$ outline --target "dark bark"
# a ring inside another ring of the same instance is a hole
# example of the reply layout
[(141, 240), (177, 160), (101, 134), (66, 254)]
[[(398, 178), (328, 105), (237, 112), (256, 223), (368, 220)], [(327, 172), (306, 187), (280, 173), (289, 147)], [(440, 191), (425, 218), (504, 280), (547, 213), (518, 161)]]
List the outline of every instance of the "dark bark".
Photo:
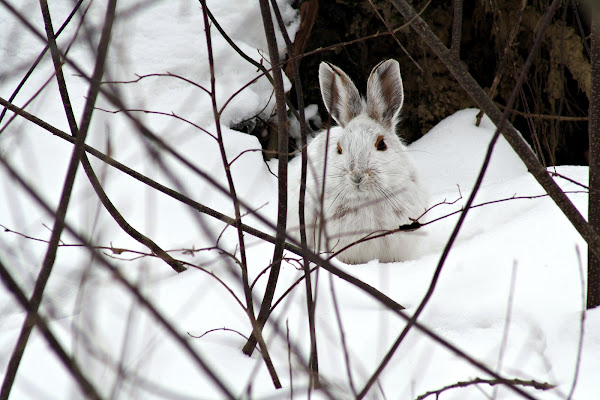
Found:
[[(285, 103), (285, 95), (283, 87), (283, 79), (274, 27), (268, 0), (259, 0), (260, 8), (271, 61), (277, 109), (278, 127), (278, 153), (279, 157), (278, 170), (278, 206), (276, 240), (271, 269), (260, 310), (257, 319), (258, 326), (253, 329), (260, 331), (266, 322), (269, 314), (279, 275), (286, 237), (287, 203), (287, 179), (288, 143), (287, 118)], [(257, 342), (257, 336), (254, 331), (250, 338), (244, 347), (243, 352), (248, 355), (252, 354)]]
[[(596, 17), (592, 25), (592, 45), (591, 49), (592, 81), (592, 89), (589, 113), (589, 198), (588, 220), (593, 229), (600, 234), (600, 22), (598, 19), (598, 12), (595, 13)], [(590, 250), (588, 250), (588, 261), (587, 308), (590, 309), (600, 305), (600, 258)]]

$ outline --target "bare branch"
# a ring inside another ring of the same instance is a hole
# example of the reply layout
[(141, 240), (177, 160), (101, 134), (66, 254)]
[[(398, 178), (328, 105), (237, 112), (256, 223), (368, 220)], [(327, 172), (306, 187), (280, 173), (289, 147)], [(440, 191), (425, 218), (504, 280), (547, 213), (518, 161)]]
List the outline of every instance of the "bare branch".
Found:
[(531, 387), (538, 390), (548, 390), (553, 389), (555, 385), (543, 382), (539, 382), (532, 380), (527, 381), (520, 379), (488, 379), (476, 378), (469, 381), (461, 381), (451, 385), (449, 385), (437, 390), (428, 392), (422, 395), (418, 396), (416, 400), (423, 400), (428, 397), (434, 395), (438, 398), (441, 393), (451, 389), (462, 388), (482, 384), (486, 384), (491, 386), (502, 385)]
[(581, 311), (579, 335), (575, 368), (572, 384), (567, 399), (568, 400), (572, 399), (577, 383), (581, 365), (585, 329), (586, 309), (586, 300), (585, 291), (586, 287), (585, 282), (585, 277), (581, 254), (577, 245), (575, 249), (577, 255), (580, 280), (581, 286), (580, 285), (581, 293), (582, 307)]
[(232, 332), (238, 335), (247, 340), (248, 340), (248, 337), (244, 335), (240, 332), (236, 330), (224, 327), (223, 328), (219, 328), (211, 329), (207, 331), (200, 335), (194, 335), (188, 332), (189, 336), (196, 339), (200, 339), (207, 335), (207, 334), (216, 332), (221, 331)]

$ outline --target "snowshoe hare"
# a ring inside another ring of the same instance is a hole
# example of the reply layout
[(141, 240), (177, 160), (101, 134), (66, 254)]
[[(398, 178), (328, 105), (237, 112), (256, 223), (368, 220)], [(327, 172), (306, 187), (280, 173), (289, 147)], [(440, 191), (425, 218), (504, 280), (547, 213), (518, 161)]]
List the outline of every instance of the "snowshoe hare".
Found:
[[(306, 230), (308, 246), (316, 251), (336, 252), (362, 239), (412, 223), (411, 218), (418, 218), (426, 209), (426, 196), (406, 147), (396, 134), (395, 129), (403, 102), (403, 87), (398, 61), (387, 60), (374, 67), (368, 79), (366, 101), (362, 99), (354, 83), (341, 69), (325, 62), (321, 63), (319, 71), (320, 87), (324, 103), (331, 116), (340, 125), (320, 133), (308, 146), (308, 170), (305, 209)], [(402, 261), (410, 258), (418, 242), (419, 232), (398, 232), (386, 236), (361, 242), (342, 251), (336, 258), (346, 263), (357, 264), (378, 258), (382, 262)], [(290, 234), (299, 239), (297, 193), (291, 197), (289, 210)], [(298, 191), (298, 186), (294, 185), (292, 190)]]

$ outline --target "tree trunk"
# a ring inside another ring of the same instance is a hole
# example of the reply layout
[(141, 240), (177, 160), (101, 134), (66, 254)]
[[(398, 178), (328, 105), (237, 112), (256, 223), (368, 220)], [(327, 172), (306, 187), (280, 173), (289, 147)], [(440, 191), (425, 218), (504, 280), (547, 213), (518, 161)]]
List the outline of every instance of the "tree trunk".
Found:
[[(588, 220), (591, 226), (598, 232), (600, 232), (600, 32), (599, 9), (592, 9), (591, 60), (591, 72), (592, 80), (589, 113), (589, 201)], [(587, 296), (587, 308), (590, 309), (600, 305), (600, 259), (588, 250), (588, 273)]]

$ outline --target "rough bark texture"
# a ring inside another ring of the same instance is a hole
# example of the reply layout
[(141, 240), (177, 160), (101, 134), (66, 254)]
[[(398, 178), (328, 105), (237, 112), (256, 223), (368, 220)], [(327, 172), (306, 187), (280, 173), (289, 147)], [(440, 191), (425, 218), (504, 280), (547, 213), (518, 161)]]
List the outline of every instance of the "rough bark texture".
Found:
[[(592, 36), (592, 49), (591, 53), (592, 67), (591, 96), (589, 113), (590, 117), (589, 130), (590, 151), (589, 154), (590, 162), (589, 189), (589, 201), (588, 220), (596, 232), (600, 232), (600, 22), (597, 18), (593, 23)], [(590, 309), (600, 305), (600, 259), (589, 250), (588, 258), (587, 308)]]

